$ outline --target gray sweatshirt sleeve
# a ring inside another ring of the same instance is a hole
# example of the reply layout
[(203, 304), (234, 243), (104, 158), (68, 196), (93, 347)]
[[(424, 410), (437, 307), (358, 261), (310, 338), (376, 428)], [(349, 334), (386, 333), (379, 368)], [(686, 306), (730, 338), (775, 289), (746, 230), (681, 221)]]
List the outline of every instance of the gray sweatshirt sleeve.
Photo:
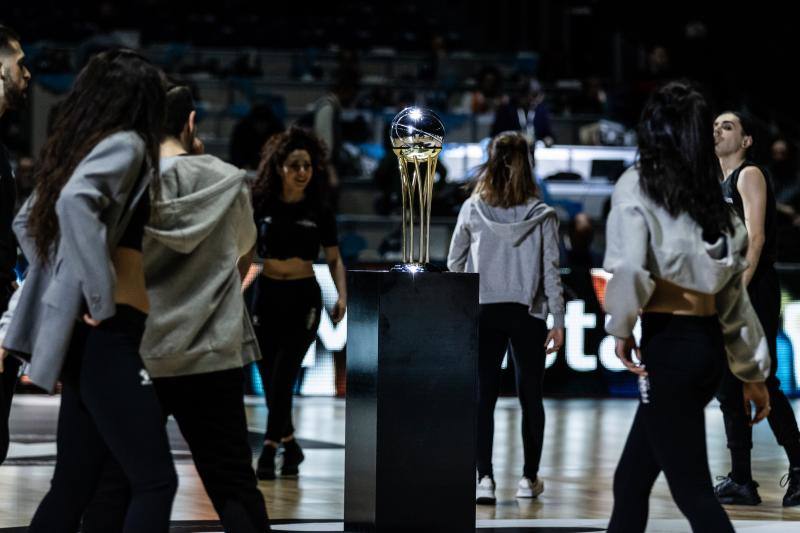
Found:
[(236, 201), (237, 213), (237, 251), (240, 256), (246, 254), (254, 247), (257, 237), (257, 231), (254, 220), (253, 211), (249, 188), (246, 184), (243, 184), (240, 194)]
[(729, 365), (731, 372), (742, 381), (749, 382), (764, 381), (769, 376), (771, 363), (767, 341), (761, 325), (749, 299), (748, 293), (744, 289), (740, 273), (730, 279), (723, 289), (716, 294), (715, 301), (720, 322)]
[(545, 219), (542, 224), (543, 269), (544, 291), (547, 299), (549, 312), (554, 316), (554, 328), (564, 328), (564, 322), (565, 306), (559, 266), (559, 244), (558, 221), (557, 216), (550, 216)]
[(451, 241), (447, 261), (448, 270), (455, 272), (463, 272), (469, 252), (471, 240), (471, 236), (467, 224), (471, 202), (469, 198), (461, 207)]
[(613, 204), (607, 220), (606, 235), (606, 249), (603, 268), (613, 275), (606, 288), (605, 299), (605, 309), (610, 318), (607, 322), (605, 328), (608, 333), (618, 338), (626, 338), (630, 336), (642, 307), (648, 302), (655, 288), (655, 283), (649, 271), (645, 269), (646, 264), (649, 232), (643, 215), (635, 204)]

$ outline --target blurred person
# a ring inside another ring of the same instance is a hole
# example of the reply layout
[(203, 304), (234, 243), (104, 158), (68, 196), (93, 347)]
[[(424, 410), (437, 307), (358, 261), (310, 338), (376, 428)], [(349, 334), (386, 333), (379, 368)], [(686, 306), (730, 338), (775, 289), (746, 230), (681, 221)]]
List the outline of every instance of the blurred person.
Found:
[(144, 227), (150, 215), (149, 189), (158, 192), (159, 139), (164, 112), (165, 94), (162, 73), (139, 54), (123, 49), (95, 55), (78, 76), (61, 109), (54, 131), (45, 144), (35, 171), (36, 189), (14, 220), (14, 230), (30, 265), (19, 301), (3, 342), (3, 349), (30, 355), (29, 377), (35, 385), (52, 392), (60, 378), (62, 389), (57, 435), (57, 457), (50, 489), (38, 507), (28, 531), (53, 533), (77, 531), (81, 516), (96, 489), (104, 464), (113, 457), (121, 466), (132, 490), (122, 532), (167, 533), (177, 479), (158, 399), (138, 351), (149, 309), (141, 250)]
[(775, 139), (770, 147), (770, 157), (767, 167), (773, 182), (778, 213), (787, 219), (795, 226), (800, 226), (800, 177), (797, 164), (796, 147), (788, 142), (786, 138), (780, 137)]
[[(204, 153), (202, 143), (197, 136), (196, 111), (190, 88), (176, 85), (167, 92), (166, 118), (160, 147), (161, 165), (161, 187), (154, 204), (156, 214), (145, 227), (144, 266), (150, 309), (140, 350), (162, 407), (164, 425), (169, 414), (174, 418), (189, 446), (198, 473), (225, 530), (232, 533), (256, 533), (270, 530), (265, 504), (253, 470), (244, 400), (245, 375), (242, 367), (259, 358), (258, 348), (241, 292), (241, 282), (249, 266), (256, 235), (249, 190), (244, 171)], [(99, 533), (121, 530), (129, 492), (123, 472), (116, 464), (110, 464), (91, 506), (84, 515), (82, 533)]]
[(264, 261), (263, 271), (258, 281), (253, 317), (256, 334), (263, 358), (258, 363), (268, 409), (267, 426), (263, 450), (258, 460), (257, 475), (259, 479), (275, 479), (275, 459), (279, 447), (283, 446), (283, 460), (280, 473), (284, 476), (296, 475), (304, 455), (295, 437), (295, 429), (292, 422), (292, 394), (303, 359), (310, 345), (314, 342), (323, 309), (320, 288), (316, 280), (313, 264), (322, 249), (338, 294), (331, 317), (335, 325), (344, 318), (347, 297), (345, 268), (340, 254), (335, 215), (326, 204), (323, 182), (326, 162), (324, 146), (315, 135), (301, 128), (293, 127), (285, 132), (272, 137), (265, 147), (262, 160), (253, 189), (255, 219), (258, 228), (257, 253)]
[(522, 131), (533, 147), (533, 141), (540, 140), (548, 147), (553, 145), (555, 141), (548, 109), (544, 103), (545, 97), (541, 84), (535, 79), (517, 74), (512, 81), (512, 92), (508, 102), (497, 108), (491, 130), (491, 135), (495, 136), (502, 132), (509, 131)]
[(602, 257), (592, 249), (592, 245), (594, 238), (594, 228), (591, 219), (587, 213), (580, 212), (570, 219), (567, 230), (567, 237), (564, 243), (561, 265), (571, 268), (582, 268), (586, 269), (599, 268), (602, 264)]
[[(12, 222), (17, 209), (15, 178), (12, 170), (8, 150), (0, 141), (0, 313), (5, 312), (16, 285), (17, 242), (12, 229)], [(25, 56), (19, 36), (10, 28), (0, 25), (0, 118), (9, 110), (18, 109), (26, 103), (28, 86), (31, 76), (25, 65)], [(5, 461), (10, 443), (8, 421), (13, 395), (16, 387), (21, 361), (15, 357), (4, 358), (0, 355), (0, 435), (0, 465)]]
[(480, 69), (475, 77), (475, 87), (471, 90), (465, 93), (460, 106), (463, 112), (475, 114), (482, 114), (494, 112), (500, 100), (502, 81), (502, 75), (497, 67), (490, 65), (486, 65)]
[[(783, 499), (783, 507), (800, 505), (800, 431), (790, 403), (782, 391), (777, 376), (777, 337), (780, 324), (780, 289), (777, 272), (774, 267), (777, 252), (776, 237), (776, 203), (771, 181), (766, 170), (747, 159), (754, 145), (753, 126), (748, 116), (741, 113), (728, 111), (717, 116), (713, 123), (715, 149), (722, 171), (722, 187), (724, 196), (747, 229), (747, 268), (742, 275), (742, 280), (766, 336), (772, 370), (766, 380), (772, 409), (768, 418), (769, 425), (779, 445), (783, 447), (789, 462), (789, 471), (785, 481), (788, 486)], [(724, 376), (718, 395), (725, 423), (727, 441), (731, 456), (731, 472), (714, 488), (721, 503), (740, 505), (756, 505), (761, 502), (751, 470), (752, 431), (747, 413), (742, 411), (743, 383), (729, 370)]]
[[(640, 394), (639, 405), (615, 473), (613, 486), (614, 506), (608, 529), (609, 533), (634, 533), (646, 530), (650, 494), (656, 478), (663, 471), (676, 505), (688, 520), (693, 532), (734, 532), (731, 522), (714, 494), (707, 458), (704, 409), (717, 390), (726, 367), (743, 382), (743, 398), (738, 405), (743, 414), (749, 414), (751, 399), (758, 409), (752, 423), (762, 420), (769, 412), (769, 399), (764, 382), (770, 373), (770, 360), (762, 329), (742, 285), (746, 240), (745, 227), (729, 210), (719, 188), (717, 163), (713, 154), (713, 137), (707, 128), (712, 116), (703, 96), (688, 84), (673, 81), (653, 94), (644, 108), (639, 125), (639, 163), (624, 173), (617, 182), (607, 223), (604, 268), (612, 274), (605, 293), (606, 331), (616, 338), (616, 354), (626, 368), (637, 375)], [(640, 347), (631, 333), (640, 315), (642, 330)]]
[(234, 127), (231, 137), (229, 149), (230, 161), (234, 166), (253, 170), (257, 169), (260, 161), (261, 149), (270, 137), (285, 130), (284, 122), (277, 116), (269, 105), (262, 103), (254, 106), (247, 115), (238, 122)]
[(338, 194), (341, 178), (347, 175), (349, 157), (344, 147), (342, 131), (342, 110), (352, 105), (358, 94), (360, 78), (360, 72), (352, 68), (343, 68), (336, 71), (334, 83), (329, 93), (317, 100), (314, 105), (311, 125), (316, 136), (321, 140), (329, 154), (329, 162), (326, 171), (329, 202), (335, 210), (338, 206)]
[[(488, 161), (478, 169), (472, 195), (462, 205), (451, 241), (447, 264), (451, 271), (480, 273), (480, 289), (478, 382), (479, 386), (476, 503), (496, 504), (492, 459), (494, 424), (494, 411), (501, 384), (501, 364), (510, 342), (516, 377), (517, 392), (522, 410), (522, 437), (525, 463), (516, 494), (517, 498), (535, 498), (544, 491), (544, 481), (538, 476), (543, 444), (545, 416), (542, 400), (542, 386), (546, 354), (557, 352), (564, 342), (564, 303), (558, 263), (559, 249), (558, 221), (556, 212), (542, 201), (533, 176), (529, 142), (520, 132), (504, 132), (493, 138), (490, 144)], [(548, 331), (545, 321), (549, 312), (554, 318), (554, 326)]]

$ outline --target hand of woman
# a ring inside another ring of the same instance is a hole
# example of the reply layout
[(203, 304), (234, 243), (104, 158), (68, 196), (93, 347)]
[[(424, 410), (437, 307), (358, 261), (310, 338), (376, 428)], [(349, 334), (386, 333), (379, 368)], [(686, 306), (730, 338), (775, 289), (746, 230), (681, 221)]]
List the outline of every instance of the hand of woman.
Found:
[[(546, 354), (556, 353), (562, 347), (564, 340), (564, 328), (558, 327), (560, 328), (553, 328), (548, 332), (544, 346), (546, 349)], [(551, 343), (552, 341), (552, 346), (548, 347)]]
[(88, 314), (84, 314), (83, 317), (83, 321), (87, 324), (93, 327), (95, 327), (99, 326), (100, 322), (100, 321), (94, 319)]
[(334, 324), (338, 324), (344, 317), (346, 309), (346, 303), (344, 299), (339, 298), (335, 304), (333, 308), (331, 317)]
[[(641, 351), (637, 345), (635, 340), (632, 336), (624, 339), (620, 338), (616, 338), (616, 343), (615, 352), (617, 356), (626, 368), (633, 373), (642, 376), (648, 376), (642, 361)], [(634, 362), (631, 352), (635, 352), (638, 363)]]
[(4, 348), (0, 347), (0, 374), (2, 374), (4, 370), (4, 359), (7, 357), (8, 353), (6, 349)]
[(756, 413), (750, 422), (750, 426), (756, 424), (768, 416), (771, 410), (768, 390), (764, 382), (744, 382), (743, 387), (744, 407), (748, 417), (752, 415), (751, 402), (756, 406)]

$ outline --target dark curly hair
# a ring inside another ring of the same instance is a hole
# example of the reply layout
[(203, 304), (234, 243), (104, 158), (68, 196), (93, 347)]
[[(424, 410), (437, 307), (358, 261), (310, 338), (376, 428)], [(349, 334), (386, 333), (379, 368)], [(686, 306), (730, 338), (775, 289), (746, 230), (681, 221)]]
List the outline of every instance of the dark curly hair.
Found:
[(525, 136), (515, 131), (501, 132), (493, 138), (489, 144), (487, 161), (477, 169), (473, 192), (478, 195), (490, 205), (507, 208), (523, 204), (534, 198), (539, 198), (539, 191), (532, 170), (531, 146)]
[(719, 164), (714, 151), (712, 123), (713, 117), (705, 99), (688, 81), (669, 82), (652, 94), (643, 110), (638, 128), (640, 185), (647, 196), (674, 217), (685, 212), (701, 227), (705, 240), (713, 240), (723, 232), (732, 230), (731, 212), (723, 198), (719, 180)]
[[(79, 163), (101, 140), (118, 131), (134, 131), (144, 140), (147, 155), (153, 168), (158, 169), (160, 135), (165, 109), (165, 85), (162, 72), (135, 51), (120, 49), (101, 53), (93, 57), (79, 74), (71, 91), (59, 107), (52, 134), (46, 141), (34, 171), (35, 198), (28, 223), (28, 230), (35, 240), (37, 255), (42, 262), (48, 262), (51, 247), (59, 238), (59, 226), (55, 206), (61, 192)], [(155, 194), (158, 190), (158, 176), (154, 175), (150, 188)]]
[(325, 199), (327, 175), (327, 151), (323, 142), (314, 134), (308, 130), (297, 126), (293, 126), (284, 132), (273, 135), (264, 145), (261, 158), (253, 188), (253, 200), (256, 213), (259, 213), (272, 202), (278, 200), (282, 191), (282, 181), (279, 169), (294, 150), (304, 150), (309, 153), (313, 170), (312, 178), (305, 190), (306, 199), (314, 203), (321, 204), (325, 203)]

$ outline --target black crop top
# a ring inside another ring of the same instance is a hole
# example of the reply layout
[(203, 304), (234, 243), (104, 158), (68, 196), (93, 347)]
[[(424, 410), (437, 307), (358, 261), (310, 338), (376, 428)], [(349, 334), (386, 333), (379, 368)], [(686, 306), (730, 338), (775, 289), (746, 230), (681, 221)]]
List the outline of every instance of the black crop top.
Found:
[(146, 189), (142, 194), (141, 198), (135, 207), (128, 224), (118, 243), (118, 247), (128, 248), (140, 251), (142, 250), (142, 243), (145, 226), (149, 220), (150, 210), (150, 206), (149, 189)]
[(257, 252), (263, 259), (281, 259), (298, 258), (313, 262), (318, 256), (320, 247), (338, 246), (338, 237), (335, 216), (329, 208), (313, 204), (306, 200), (295, 203), (285, 203), (277, 200), (270, 203), (256, 214), (256, 224), (258, 228)]

